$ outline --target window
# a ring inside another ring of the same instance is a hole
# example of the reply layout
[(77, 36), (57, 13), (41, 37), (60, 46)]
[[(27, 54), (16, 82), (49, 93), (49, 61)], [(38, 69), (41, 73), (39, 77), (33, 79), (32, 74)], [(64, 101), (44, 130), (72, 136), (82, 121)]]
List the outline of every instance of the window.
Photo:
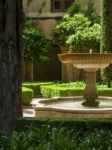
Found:
[(51, 0), (51, 8), (52, 12), (62, 12), (67, 10), (70, 5), (75, 1), (73, 0)]

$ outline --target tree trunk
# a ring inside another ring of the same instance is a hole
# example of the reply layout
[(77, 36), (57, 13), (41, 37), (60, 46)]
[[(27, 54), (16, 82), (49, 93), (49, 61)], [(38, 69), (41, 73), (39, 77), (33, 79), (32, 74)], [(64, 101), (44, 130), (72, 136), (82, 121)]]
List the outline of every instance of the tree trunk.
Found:
[(14, 128), (15, 126), (15, 122), (16, 118), (22, 116), (21, 94), (21, 82), (22, 62), (22, 35), (23, 21), (22, 4), (22, 0), (0, 0), (0, 130), (4, 132), (6, 134), (10, 134)]
[[(103, 37), (101, 43), (101, 52), (105, 52), (110, 53), (108, 52), (112, 53), (112, 0), (102, 0), (102, 27)], [(112, 69), (112, 65), (111, 65), (104, 71), (103, 76), (105, 76), (106, 80), (108, 83), (109, 86), (111, 84), (109, 83), (112, 79), (111, 75)]]

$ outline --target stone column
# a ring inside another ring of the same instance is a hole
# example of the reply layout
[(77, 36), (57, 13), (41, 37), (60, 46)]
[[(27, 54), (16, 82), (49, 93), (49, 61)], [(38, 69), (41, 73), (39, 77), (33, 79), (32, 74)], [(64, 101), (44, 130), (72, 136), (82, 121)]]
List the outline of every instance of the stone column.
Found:
[(85, 70), (86, 74), (86, 86), (84, 92), (84, 98), (86, 101), (82, 103), (82, 105), (87, 106), (96, 106), (100, 103), (97, 101), (96, 100), (98, 97), (96, 83), (96, 70)]

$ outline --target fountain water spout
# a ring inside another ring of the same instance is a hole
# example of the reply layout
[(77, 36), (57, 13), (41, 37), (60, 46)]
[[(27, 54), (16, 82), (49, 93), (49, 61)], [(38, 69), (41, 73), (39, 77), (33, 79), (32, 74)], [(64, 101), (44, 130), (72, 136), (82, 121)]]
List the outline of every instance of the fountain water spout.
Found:
[(91, 49), (90, 48), (89, 54), (92, 54), (93, 50)]

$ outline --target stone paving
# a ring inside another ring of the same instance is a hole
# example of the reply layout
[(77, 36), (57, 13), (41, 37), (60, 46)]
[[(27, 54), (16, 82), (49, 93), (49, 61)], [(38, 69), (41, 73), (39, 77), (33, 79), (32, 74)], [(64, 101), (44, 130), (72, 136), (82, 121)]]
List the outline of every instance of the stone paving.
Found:
[(33, 98), (31, 104), (31, 106), (23, 106), (23, 117), (34, 117), (34, 114), (32, 106), (33, 102), (37, 104), (38, 104), (38, 100), (39, 101), (43, 98)]
[(34, 117), (33, 110), (32, 106), (24, 106), (23, 109), (23, 117)]

